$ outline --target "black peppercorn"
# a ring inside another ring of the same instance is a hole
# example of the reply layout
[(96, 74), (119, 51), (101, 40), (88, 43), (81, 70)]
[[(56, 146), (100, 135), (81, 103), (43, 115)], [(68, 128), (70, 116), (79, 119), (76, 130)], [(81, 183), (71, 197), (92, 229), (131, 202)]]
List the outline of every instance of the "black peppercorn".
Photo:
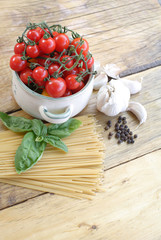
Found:
[(120, 138), (120, 134), (118, 133), (116, 133), (115, 136), (116, 138)]
[(108, 120), (107, 124), (110, 128), (112, 124), (111, 120)]

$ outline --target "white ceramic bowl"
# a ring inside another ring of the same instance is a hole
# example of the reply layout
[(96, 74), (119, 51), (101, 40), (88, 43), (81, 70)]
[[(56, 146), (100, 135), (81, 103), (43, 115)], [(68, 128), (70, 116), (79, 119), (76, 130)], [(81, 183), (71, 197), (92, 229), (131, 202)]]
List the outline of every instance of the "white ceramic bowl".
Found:
[(44, 96), (35, 92), (30, 89), (22, 82), (17, 73), (13, 71), (12, 86), (14, 97), (18, 105), (26, 112), (33, 117), (41, 119), (51, 123), (61, 123), (65, 122), (70, 118), (76, 115), (84, 109), (88, 102), (93, 90), (93, 76), (90, 76), (90, 77), (85, 87), (78, 92), (70, 96), (59, 98), (53, 98)]

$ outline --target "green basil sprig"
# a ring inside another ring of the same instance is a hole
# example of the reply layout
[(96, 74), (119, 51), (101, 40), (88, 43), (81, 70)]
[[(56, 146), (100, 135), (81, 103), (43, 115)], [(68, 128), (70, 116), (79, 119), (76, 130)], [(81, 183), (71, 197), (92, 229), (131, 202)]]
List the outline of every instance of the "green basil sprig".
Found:
[(18, 148), (16, 152), (15, 159), (15, 169), (19, 174), (31, 168), (41, 158), (46, 147), (47, 143), (68, 153), (68, 149), (64, 142), (60, 139), (68, 136), (81, 125), (81, 121), (74, 119), (70, 119), (66, 122), (62, 124), (51, 124), (47, 127), (41, 120), (36, 119), (32, 119), (32, 120), (21, 117), (10, 116), (5, 113), (0, 112), (0, 118), (5, 126), (9, 129), (15, 132), (27, 132), (24, 137), (21, 144)]

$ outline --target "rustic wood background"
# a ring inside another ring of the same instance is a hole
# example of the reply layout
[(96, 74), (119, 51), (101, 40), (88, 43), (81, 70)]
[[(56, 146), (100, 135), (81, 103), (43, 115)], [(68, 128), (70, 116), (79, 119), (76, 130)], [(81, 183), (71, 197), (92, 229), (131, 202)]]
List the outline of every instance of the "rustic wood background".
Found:
[[(143, 76), (143, 90), (132, 97), (133, 101), (138, 101), (144, 105), (148, 113), (148, 121), (135, 131), (139, 137), (134, 145), (128, 146), (124, 144), (118, 146), (114, 137), (110, 142), (107, 138), (107, 132), (103, 133), (106, 146), (105, 173), (104, 187), (107, 191), (97, 194), (93, 201), (83, 200), (81, 201), (22, 188), (5, 184), (0, 184), (0, 239), (5, 240), (10, 239), (14, 240), (25, 239), (29, 240), (50, 239), (67, 239), (122, 240), (126, 239), (135, 240), (157, 240), (161, 239), (161, 150), (161, 47), (161, 10), (160, 1), (154, 0), (144, 0), (140, 1), (124, 0), (120, 1), (114, 0), (77, 0), (73, 1), (63, 0), (50, 1), (24, 0), (0, 0), (0, 11), (0, 63), (0, 110), (19, 116), (27, 116), (19, 107), (12, 96), (11, 83), (12, 76), (9, 67), (9, 60), (13, 52), (13, 47), (17, 38), (22, 32), (27, 22), (40, 22), (44, 20), (50, 24), (58, 23), (65, 25), (82, 34), (88, 39), (93, 56), (103, 65), (107, 63), (116, 63), (122, 70), (121, 77), (126, 76), (130, 79), (138, 79)], [(96, 92), (94, 92), (87, 107), (81, 114), (94, 113), (102, 126), (110, 119), (114, 122), (115, 118), (108, 118), (97, 111), (95, 106)], [(130, 128), (135, 129), (138, 124), (137, 119), (131, 114), (125, 112)], [(0, 131), (4, 131), (4, 128), (0, 122)]]

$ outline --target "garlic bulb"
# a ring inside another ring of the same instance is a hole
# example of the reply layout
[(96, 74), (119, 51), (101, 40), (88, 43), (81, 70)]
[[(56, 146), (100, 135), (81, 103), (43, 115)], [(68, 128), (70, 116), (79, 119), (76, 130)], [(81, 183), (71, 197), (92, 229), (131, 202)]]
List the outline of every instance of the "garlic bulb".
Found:
[(138, 80), (134, 81), (124, 78), (119, 78), (119, 82), (120, 80), (127, 88), (128, 86), (129, 91), (130, 89), (130, 94), (135, 94), (139, 92), (142, 88), (142, 78), (141, 81), (136, 81)]
[(108, 78), (106, 74), (106, 73), (101, 72), (101, 73), (94, 78), (94, 90), (98, 90), (101, 88), (99, 87), (103, 87), (102, 86), (107, 84)]
[(140, 125), (145, 122), (147, 118), (147, 114), (146, 110), (143, 105), (137, 102), (130, 102), (128, 107), (127, 110), (128, 111), (132, 112), (138, 119), (140, 122), (140, 124), (138, 125)]
[(119, 78), (119, 74), (121, 70), (117, 65), (113, 64), (106, 64), (103, 68), (107, 75), (112, 78), (117, 79)]
[(102, 112), (108, 116), (114, 116), (120, 113), (121, 112), (126, 111), (127, 108), (129, 103), (130, 96), (130, 92), (128, 88), (121, 82), (116, 80), (112, 80), (106, 85), (102, 86), (99, 90), (97, 94), (97, 109)]

